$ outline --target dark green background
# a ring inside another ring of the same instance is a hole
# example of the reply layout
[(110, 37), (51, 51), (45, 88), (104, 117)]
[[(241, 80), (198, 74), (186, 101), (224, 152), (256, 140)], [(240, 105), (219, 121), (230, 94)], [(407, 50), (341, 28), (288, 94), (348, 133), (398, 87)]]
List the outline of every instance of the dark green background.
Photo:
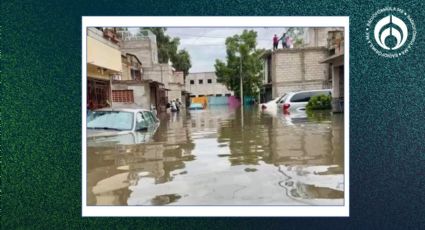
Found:
[[(365, 229), (420, 228), (425, 226), (425, 143), (425, 61), (424, 46), (425, 1), (382, 1), (376, 2), (352, 1), (276, 1), (217, 1), (207, 0), (195, 2), (141, 1), (14, 1), (2, 0), (1, 5), (2, 10), (1, 45), (1, 153), (2, 187), (1, 201), (2, 229), (27, 228), (101, 228), (167, 228), (236, 228), (256, 229), (261, 228), (344, 228)], [(81, 18), (82, 16), (111, 15), (145, 16), (150, 15), (232, 15), (317, 16), (342, 15), (350, 17), (350, 218), (81, 218), (81, 211), (81, 56)], [(365, 29), (367, 21), (374, 12), (386, 6), (394, 6), (406, 10), (416, 22), (417, 39), (410, 53), (397, 59), (388, 59), (377, 56), (366, 44)]]

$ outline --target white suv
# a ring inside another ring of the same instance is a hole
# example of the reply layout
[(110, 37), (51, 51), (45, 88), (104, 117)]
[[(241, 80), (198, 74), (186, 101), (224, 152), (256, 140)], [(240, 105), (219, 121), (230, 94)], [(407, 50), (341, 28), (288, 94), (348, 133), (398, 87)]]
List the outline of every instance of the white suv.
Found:
[(304, 91), (290, 92), (286, 94), (277, 102), (278, 106), (278, 108), (282, 109), (284, 113), (296, 112), (301, 111), (305, 111), (307, 105), (309, 101), (312, 96), (323, 95), (331, 95), (331, 89), (324, 89), (322, 90), (308, 90)]

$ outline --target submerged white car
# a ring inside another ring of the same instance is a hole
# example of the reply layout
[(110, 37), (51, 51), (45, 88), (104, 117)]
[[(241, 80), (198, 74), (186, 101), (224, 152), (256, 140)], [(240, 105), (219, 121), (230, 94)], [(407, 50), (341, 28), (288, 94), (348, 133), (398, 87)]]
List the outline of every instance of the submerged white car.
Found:
[(311, 97), (321, 95), (331, 95), (331, 89), (324, 89), (322, 90), (308, 90), (304, 91), (290, 92), (282, 96), (280, 100), (277, 102), (279, 110), (280, 109), (282, 109), (285, 114), (293, 113), (296, 112), (305, 111), (308, 103)]
[(265, 103), (262, 103), (258, 106), (260, 106), (261, 111), (268, 113), (272, 115), (276, 115), (276, 113), (278, 110), (278, 103), (286, 94), (285, 95), (277, 97), (274, 99)]
[(153, 112), (145, 109), (131, 108), (105, 108), (93, 111), (87, 116), (87, 140), (88, 146), (98, 146), (108, 142), (114, 144), (132, 144), (143, 143), (152, 136), (159, 124), (159, 120)]

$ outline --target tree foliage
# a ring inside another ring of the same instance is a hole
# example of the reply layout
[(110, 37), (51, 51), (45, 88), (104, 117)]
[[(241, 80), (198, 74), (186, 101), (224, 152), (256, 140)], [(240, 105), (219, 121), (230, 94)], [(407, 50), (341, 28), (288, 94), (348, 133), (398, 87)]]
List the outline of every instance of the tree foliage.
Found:
[(226, 62), (216, 59), (215, 68), (215, 72), (217, 77), (217, 81), (227, 86), (230, 90), (234, 91), (236, 96), (240, 96), (240, 75), (242, 75), (243, 85), (243, 94), (249, 96), (257, 96), (259, 92), (259, 89), (262, 83), (262, 74), (263, 66), (261, 56), (265, 50), (256, 50), (257, 40), (257, 32), (250, 30), (244, 30), (241, 35), (235, 35), (227, 38), (225, 42), (226, 46)]
[(185, 77), (187, 76), (191, 67), (191, 62), (189, 53), (186, 50), (182, 49), (184, 50), (179, 50), (177, 54), (172, 57), (171, 60), (173, 64), (173, 66), (177, 71), (181, 71), (183, 72)]
[(303, 40), (304, 32), (305, 32), (304, 28), (300, 27), (291, 27), (285, 32), (287, 36), (289, 36), (293, 39), (293, 43), (295, 47), (301, 47), (304, 43), (304, 38)]
[(185, 50), (178, 50), (178, 46), (180, 45), (180, 38), (173, 38), (166, 34), (166, 28), (160, 27), (145, 27), (139, 29), (139, 33), (143, 33), (144, 30), (149, 30), (156, 35), (156, 39), (158, 50), (158, 59), (159, 63), (167, 63), (171, 60), (173, 68), (177, 71), (183, 71), (186, 77), (191, 67), (190, 54)]
[(316, 96), (312, 96), (309, 101), (306, 107), (308, 111), (309, 110), (318, 110), (331, 109), (331, 95), (318, 95)]

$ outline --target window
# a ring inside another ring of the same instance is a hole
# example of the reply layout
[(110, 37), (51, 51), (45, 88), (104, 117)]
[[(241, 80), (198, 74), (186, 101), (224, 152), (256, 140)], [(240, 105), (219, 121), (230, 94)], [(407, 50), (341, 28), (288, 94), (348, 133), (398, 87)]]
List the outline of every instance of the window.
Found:
[(194, 84), (194, 80), (190, 80), (190, 84), (193, 85)]
[(146, 129), (148, 126), (148, 120), (145, 115), (144, 117), (140, 111), (138, 114), (137, 112), (136, 119), (136, 127), (135, 129), (136, 131)]
[(221, 97), (223, 95), (221, 94), (216, 94), (217, 97)]
[(203, 80), (199, 80), (199, 84), (203, 84)]
[(294, 102), (307, 102), (311, 99), (309, 98), (314, 94), (311, 92), (304, 92), (302, 93), (298, 93), (292, 96), (291, 100), (289, 101)]
[(154, 118), (151, 116), (150, 112), (144, 111), (143, 113), (143, 117), (147, 120), (149, 124), (151, 124), (155, 122)]
[(132, 69), (131, 70), (131, 80), (136, 80), (136, 70)]
[(213, 83), (212, 82), (212, 79), (208, 79), (207, 82), (209, 84)]
[(285, 99), (286, 101), (287, 95), (288, 94), (284, 94), (283, 96), (278, 99), (276, 103), (279, 104), (280, 104), (284, 103)]
[(113, 102), (134, 103), (134, 101), (133, 90), (113, 90), (112, 93), (112, 98)]
[(225, 96), (229, 97), (230, 96), (232, 95), (230, 94), (225, 94)]
[(148, 112), (148, 113), (151, 117), (154, 122), (157, 122), (158, 120), (156, 116), (155, 116), (153, 112)]

